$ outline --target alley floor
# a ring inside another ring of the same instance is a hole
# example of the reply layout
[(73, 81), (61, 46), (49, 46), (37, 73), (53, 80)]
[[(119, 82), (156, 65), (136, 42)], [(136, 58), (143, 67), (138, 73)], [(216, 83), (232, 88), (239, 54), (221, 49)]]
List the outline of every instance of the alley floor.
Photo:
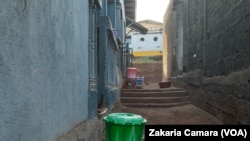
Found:
[(144, 117), (148, 121), (147, 124), (164, 125), (184, 125), (182, 124), (189, 125), (216, 125), (223, 124), (222, 122), (213, 116), (191, 104), (184, 105), (180, 106), (171, 107), (163, 108), (138, 108), (126, 107), (120, 103), (118, 104), (117, 104), (113, 111), (114, 112), (123, 112), (127, 113), (138, 114)]
[[(178, 125), (182, 124), (189, 125), (212, 125), (210, 124), (216, 125), (223, 124), (222, 122), (215, 117), (211, 115), (205, 111), (191, 104), (186, 104), (186, 105), (170, 107), (152, 108), (137, 108), (124, 106), (122, 103), (117, 103), (114, 108), (112, 112), (123, 112), (127, 113), (138, 114), (144, 117), (148, 121), (147, 124), (168, 125)], [(151, 84), (146, 86), (145, 85), (144, 89), (149, 89), (156, 88), (159, 86), (156, 84)]]

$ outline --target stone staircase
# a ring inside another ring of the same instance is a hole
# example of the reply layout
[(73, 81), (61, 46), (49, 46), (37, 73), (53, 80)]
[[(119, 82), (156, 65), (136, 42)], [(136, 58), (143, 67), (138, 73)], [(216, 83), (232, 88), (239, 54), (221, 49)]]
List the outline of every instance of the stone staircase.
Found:
[(186, 90), (185, 89), (177, 88), (168, 88), (164, 89), (122, 89), (121, 94), (121, 104), (122, 102), (125, 106), (134, 107), (165, 107), (178, 106), (188, 104), (190, 104), (190, 99), (188, 94)]

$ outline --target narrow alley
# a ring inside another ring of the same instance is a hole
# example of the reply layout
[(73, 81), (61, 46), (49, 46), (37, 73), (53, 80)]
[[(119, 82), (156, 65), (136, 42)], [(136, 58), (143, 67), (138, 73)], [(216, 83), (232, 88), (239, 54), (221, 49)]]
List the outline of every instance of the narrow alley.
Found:
[[(180, 103), (182, 102), (176, 103), (176, 102), (169, 105), (163, 104), (163, 103), (156, 106), (151, 104), (147, 105), (135, 105), (131, 107), (131, 105), (129, 106), (124, 105), (124, 103), (120, 102), (114, 106), (113, 112), (117, 113), (121, 112), (137, 114), (141, 115), (148, 120), (147, 124), (152, 125), (220, 125), (224, 123), (215, 117), (203, 110), (195, 106), (189, 102), (185, 103)], [(160, 89), (158, 83), (151, 83), (151, 84), (143, 86), (143, 89), (152, 91), (153, 90), (158, 90)], [(171, 87), (167, 88), (164, 89), (166, 90), (172, 90), (177, 88)], [(137, 95), (142, 95), (142, 93), (138, 93)], [(167, 94), (170, 95), (170, 93)], [(158, 94), (153, 94), (156, 95)]]
[(117, 113), (120, 112), (136, 114), (142, 115), (146, 120), (147, 118), (147, 125), (221, 125), (224, 123), (215, 117), (203, 110), (191, 104), (188, 104), (179, 106), (155, 108), (134, 108), (136, 107), (131, 108), (123, 105), (119, 102), (115, 107), (113, 112)]

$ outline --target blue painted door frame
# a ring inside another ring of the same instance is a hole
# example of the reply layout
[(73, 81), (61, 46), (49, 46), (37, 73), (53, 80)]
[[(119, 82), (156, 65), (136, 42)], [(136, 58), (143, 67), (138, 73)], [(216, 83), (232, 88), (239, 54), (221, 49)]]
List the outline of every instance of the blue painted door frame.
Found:
[(89, 38), (88, 42), (89, 66), (89, 87), (88, 106), (88, 110), (89, 118), (94, 117), (97, 115), (98, 97), (98, 57), (97, 52), (98, 48), (97, 43), (97, 19), (98, 5), (96, 2), (96, 0), (89, 0)]

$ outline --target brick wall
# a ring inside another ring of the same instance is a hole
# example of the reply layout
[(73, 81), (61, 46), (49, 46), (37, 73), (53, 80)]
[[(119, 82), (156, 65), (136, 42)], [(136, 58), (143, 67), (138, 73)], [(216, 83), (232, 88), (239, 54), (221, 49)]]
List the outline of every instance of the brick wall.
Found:
[(188, 47), (189, 50), (188, 55), (188, 70), (191, 71), (198, 69), (202, 70), (205, 76), (213, 76), (226, 75), (231, 73), (235, 71), (238, 71), (250, 66), (250, 54), (249, 56), (250, 49), (249, 45), (250, 45), (248, 38), (250, 37), (249, 28), (250, 30), (250, 10), (249, 8), (250, 2), (247, 0), (191, 0), (189, 2), (188, 14), (189, 18), (188, 23), (188, 30), (187, 28), (189, 34), (188, 38), (189, 42)]
[(187, 23), (188, 25), (187, 32), (188, 30), (188, 50), (187, 54), (188, 58), (188, 64), (187, 66), (189, 71), (192, 71), (198, 69), (202, 69), (203, 67), (204, 50), (205, 46), (204, 39), (204, 34), (205, 30), (204, 26), (204, 0), (190, 0), (188, 4), (188, 19)]
[[(168, 70), (167, 77), (171, 77), (173, 84), (179, 87), (184, 87), (190, 92), (192, 103), (202, 108), (211, 113), (226, 123), (245, 124), (250, 124), (250, 111), (248, 107), (250, 106), (250, 8), (250, 0), (172, 0), (168, 10), (165, 15), (164, 30), (165, 38), (163, 58), (167, 59), (167, 63), (164, 63), (164, 69)], [(180, 54), (179, 46), (181, 42), (183, 42), (183, 56), (180, 58), (174, 54)], [(176, 69), (176, 66), (180, 66), (184, 66), (182, 72)], [(179, 33), (180, 27), (183, 27), (183, 31)], [(183, 63), (175, 60), (181, 59)], [(183, 35), (183, 39), (179, 38)]]

